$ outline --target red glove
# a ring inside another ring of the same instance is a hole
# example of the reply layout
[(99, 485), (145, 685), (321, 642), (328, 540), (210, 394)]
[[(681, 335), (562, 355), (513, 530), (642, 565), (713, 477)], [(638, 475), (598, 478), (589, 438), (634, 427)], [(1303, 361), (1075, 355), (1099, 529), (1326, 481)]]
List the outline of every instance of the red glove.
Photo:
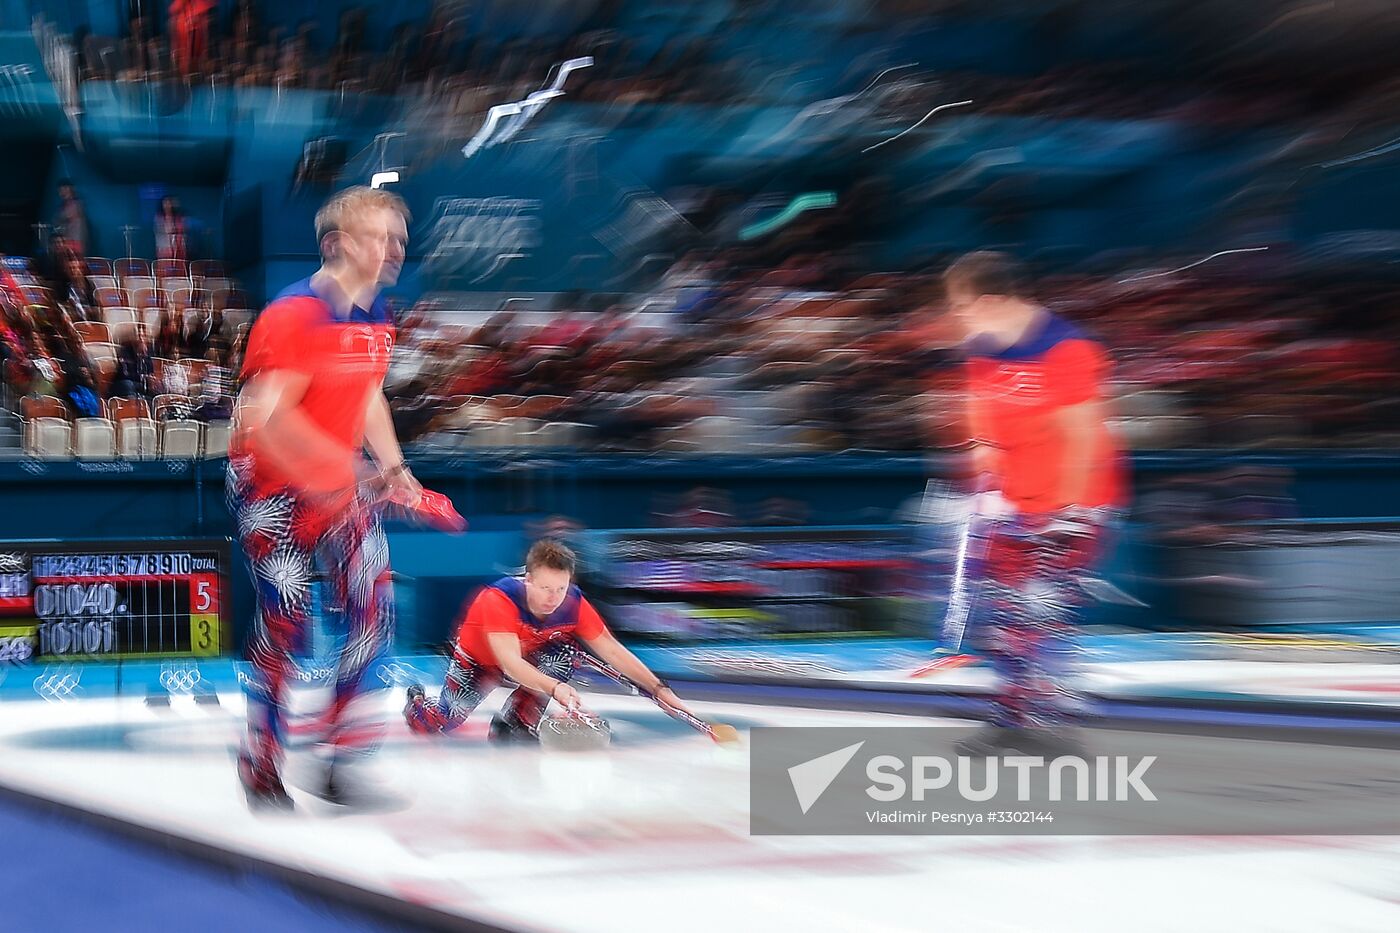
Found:
[(416, 506), (406, 507), (411, 515), (423, 523), (438, 530), (453, 533), (460, 533), (466, 530), (468, 523), (456, 510), (449, 497), (423, 488)]

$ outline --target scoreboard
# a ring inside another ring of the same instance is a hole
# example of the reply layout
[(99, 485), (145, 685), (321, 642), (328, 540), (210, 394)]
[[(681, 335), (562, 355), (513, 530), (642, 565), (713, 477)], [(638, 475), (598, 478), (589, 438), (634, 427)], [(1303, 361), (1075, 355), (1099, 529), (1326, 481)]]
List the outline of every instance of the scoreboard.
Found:
[(213, 656), (222, 652), (229, 598), (228, 577), (230, 546), (228, 539), (154, 539), (130, 542), (0, 541), (0, 661), (114, 659), (181, 656)]
[(901, 625), (894, 602), (914, 593), (921, 577), (913, 558), (915, 546), (904, 528), (849, 528), (713, 529), (595, 532), (583, 543), (589, 564), (585, 588), (605, 606), (610, 626), (631, 636), (651, 639), (693, 641), (891, 632)]

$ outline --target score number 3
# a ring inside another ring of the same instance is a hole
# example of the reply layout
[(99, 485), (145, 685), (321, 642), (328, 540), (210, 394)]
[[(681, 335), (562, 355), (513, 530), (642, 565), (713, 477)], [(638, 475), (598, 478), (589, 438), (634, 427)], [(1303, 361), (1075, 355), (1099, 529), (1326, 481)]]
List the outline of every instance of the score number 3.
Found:
[(220, 648), (219, 625), (219, 591), (217, 577), (196, 574), (190, 578), (190, 653), (197, 655), (216, 655)]

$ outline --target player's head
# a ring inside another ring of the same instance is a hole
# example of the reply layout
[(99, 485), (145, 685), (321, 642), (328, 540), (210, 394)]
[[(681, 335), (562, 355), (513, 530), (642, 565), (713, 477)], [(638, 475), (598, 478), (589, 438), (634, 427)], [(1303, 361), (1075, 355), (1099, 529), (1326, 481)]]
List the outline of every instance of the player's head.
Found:
[(576, 565), (576, 558), (572, 550), (562, 543), (552, 539), (542, 539), (531, 547), (526, 558), (526, 571), (524, 579), (527, 602), (531, 612), (538, 616), (547, 616), (559, 608), (567, 597)]
[(334, 194), (317, 213), (315, 224), (324, 264), (346, 269), (362, 281), (383, 286), (396, 284), (404, 260), (409, 212), (402, 198), (392, 192), (356, 185)]
[(965, 255), (953, 263), (943, 275), (949, 310), (954, 314), (970, 336), (998, 329), (1011, 316), (1025, 306), (1028, 293), (1025, 272), (1020, 263), (1006, 253), (993, 251), (977, 251)]

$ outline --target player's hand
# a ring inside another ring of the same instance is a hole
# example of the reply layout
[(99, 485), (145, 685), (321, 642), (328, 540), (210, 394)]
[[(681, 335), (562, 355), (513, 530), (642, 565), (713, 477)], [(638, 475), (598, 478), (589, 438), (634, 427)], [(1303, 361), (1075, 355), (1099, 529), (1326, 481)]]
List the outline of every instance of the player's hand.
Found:
[(669, 686), (666, 686), (657, 691), (654, 695), (656, 700), (669, 707), (687, 712), (690, 712), (681, 700)]
[(382, 474), (383, 489), (385, 497), (409, 509), (416, 508), (421, 500), (423, 489), (421, 485), (406, 466), (402, 464)]
[(555, 687), (551, 694), (551, 698), (563, 708), (572, 712), (585, 712), (580, 694), (568, 683), (560, 682)]

